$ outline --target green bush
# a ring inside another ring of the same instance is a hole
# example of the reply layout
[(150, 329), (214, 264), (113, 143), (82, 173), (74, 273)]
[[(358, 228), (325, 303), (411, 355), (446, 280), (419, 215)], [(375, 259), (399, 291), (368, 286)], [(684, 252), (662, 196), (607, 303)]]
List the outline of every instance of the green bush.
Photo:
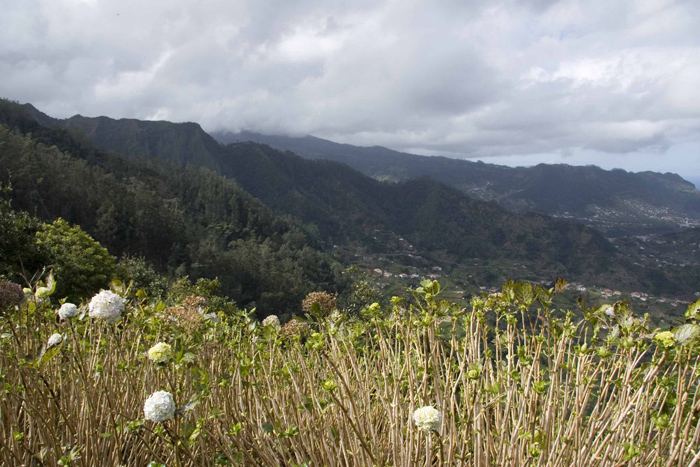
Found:
[(108, 286), (116, 271), (116, 259), (101, 245), (77, 226), (71, 227), (64, 219), (59, 218), (51, 224), (43, 224), (36, 235), (36, 244), (47, 253), (50, 261), (49, 267), (53, 270), (57, 283), (56, 296), (61, 298), (66, 297), (72, 301), (76, 301), (83, 297), (89, 297), (101, 289)]

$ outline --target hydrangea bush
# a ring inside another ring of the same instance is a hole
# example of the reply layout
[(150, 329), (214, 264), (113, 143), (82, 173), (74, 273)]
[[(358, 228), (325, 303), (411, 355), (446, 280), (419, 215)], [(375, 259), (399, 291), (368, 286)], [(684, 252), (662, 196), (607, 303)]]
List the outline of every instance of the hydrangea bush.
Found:
[[(475, 296), (467, 309), (442, 299), (441, 285), (427, 280), (407, 297), (395, 298), (389, 303), (366, 303), (360, 317), (345, 315), (327, 295), (323, 310), (309, 300), (310, 319), (294, 318), (279, 329), (280, 321), (257, 322), (249, 311), (239, 310), (218, 314), (218, 323), (203, 316), (222, 311), (194, 295), (165, 303), (140, 296), (128, 299), (104, 290), (89, 302), (90, 317), (116, 322), (126, 311), (130, 317), (118, 326), (103, 326), (95, 319), (71, 319), (50, 301), (32, 296), (0, 320), (0, 465), (31, 465), (37, 458), (45, 465), (233, 465), (420, 466), (541, 465), (553, 466), (668, 465), (700, 465), (700, 312), (700, 301), (689, 308), (686, 321), (669, 330), (653, 329), (622, 302), (575, 312), (549, 309), (560, 286), (548, 289), (509, 281), (498, 294)], [(144, 364), (144, 355), (158, 365)]]

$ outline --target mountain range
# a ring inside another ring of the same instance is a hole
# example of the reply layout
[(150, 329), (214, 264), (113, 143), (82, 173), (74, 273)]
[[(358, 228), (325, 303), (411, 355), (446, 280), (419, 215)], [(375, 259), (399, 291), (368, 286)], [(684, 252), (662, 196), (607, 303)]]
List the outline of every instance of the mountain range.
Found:
[(700, 191), (690, 182), (675, 174), (647, 172), (633, 173), (618, 169), (607, 171), (594, 166), (573, 166), (562, 164), (540, 164), (533, 167), (509, 167), (444, 157), (430, 157), (398, 152), (380, 146), (362, 147), (337, 143), (311, 136), (297, 137), (266, 135), (250, 132), (215, 132), (211, 135), (223, 144), (248, 141), (264, 144), (311, 159), (326, 159), (346, 164), (369, 176), (380, 180), (399, 181), (426, 176), (455, 188), (474, 198), (495, 202), (511, 211), (534, 211), (558, 217), (573, 218), (613, 236), (659, 232), (692, 226), (700, 226)]
[[(68, 119), (55, 119), (28, 105), (22, 107), (36, 126), (28, 130), (12, 122), (12, 112), (19, 112), (8, 103), (3, 123), (26, 133), (51, 131), (53, 144), (60, 135), (72, 142), (59, 147), (72, 158), (72, 146), (94, 145), (114, 158), (127, 157), (136, 170), (156, 170), (161, 176), (180, 177), (183, 182), (191, 177), (192, 167), (208, 170), (212, 181), (222, 177), (259, 200), (276, 214), (303, 229), (307, 244), (332, 256), (337, 261), (346, 266), (367, 255), (395, 255), (397, 261), (412, 262), (421, 257), (444, 266), (480, 260), (498, 269), (504, 264), (523, 264), (532, 280), (553, 279), (558, 276), (630, 289), (640, 288), (662, 293), (687, 293), (688, 280), (676, 281), (673, 270), (638, 266), (596, 230), (568, 219), (555, 219), (542, 213), (534, 213), (523, 209), (513, 212), (494, 202), (476, 198), (424, 174), (420, 178), (383, 181), (363, 174), (346, 164), (328, 160), (309, 160), (264, 144), (249, 142), (221, 144), (194, 123), (175, 123), (75, 116)], [(668, 192), (688, 197), (691, 208), (694, 199), (691, 191), (685, 194), (683, 181), (671, 176), (661, 176), (669, 180)], [(180, 204), (187, 193), (171, 191), (167, 194), (170, 203)], [(493, 271), (479, 271), (472, 280), (476, 284), (493, 275)], [(218, 218), (210, 216), (201, 227), (209, 232), (215, 228)], [(199, 273), (215, 274), (225, 266), (222, 259), (217, 267)], [(196, 259), (190, 259), (188, 265), (199, 264)], [(185, 244), (185, 250), (197, 249)], [(429, 162), (442, 159), (424, 158)]]

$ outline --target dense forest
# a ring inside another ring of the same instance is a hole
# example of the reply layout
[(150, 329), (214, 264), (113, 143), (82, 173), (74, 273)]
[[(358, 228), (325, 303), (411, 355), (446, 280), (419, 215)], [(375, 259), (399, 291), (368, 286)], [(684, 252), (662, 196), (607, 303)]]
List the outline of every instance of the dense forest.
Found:
[(29, 114), (23, 114), (17, 106), (3, 100), (0, 112), (0, 168), (0, 181), (11, 188), (9, 194), (13, 207), (46, 221), (62, 218), (88, 232), (114, 255), (145, 257), (159, 271), (176, 276), (219, 278), (223, 292), (242, 306), (257, 307), (262, 316), (279, 310), (298, 311), (303, 297), (313, 290), (342, 291), (340, 266), (326, 255), (315, 249), (307, 236), (291, 219), (280, 217), (237, 186), (235, 182), (204, 168), (174, 166), (162, 161), (139, 161), (103, 151), (65, 130), (40, 127)]

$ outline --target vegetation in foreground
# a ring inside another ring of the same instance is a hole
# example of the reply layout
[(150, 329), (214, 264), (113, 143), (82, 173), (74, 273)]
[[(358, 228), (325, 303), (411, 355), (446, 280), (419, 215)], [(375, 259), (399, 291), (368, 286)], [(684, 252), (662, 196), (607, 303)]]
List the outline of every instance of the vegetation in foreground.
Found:
[(451, 465), (646, 466), (697, 465), (700, 460), (700, 377), (700, 300), (687, 310), (687, 323), (671, 331), (652, 331), (621, 302), (585, 312), (585, 319), (575, 323), (572, 313), (550, 310), (551, 298), (563, 285), (547, 290), (524, 283), (506, 283), (501, 293), (474, 298), (470, 309), (461, 309), (441, 299), (439, 283), (426, 281), (405, 301), (395, 297), (387, 309), (373, 302), (356, 318), (341, 313), (333, 296), (318, 292), (305, 300), (306, 317), (282, 325), (272, 315), (260, 323), (243, 310), (225, 313), (202, 297), (190, 295), (173, 304), (148, 299), (143, 291), (135, 293), (118, 284), (77, 307), (52, 299), (52, 281), (22, 292), (12, 283), (2, 282), (4, 317), (0, 323), (0, 462), (4, 465), (105, 465), (416, 466)]

